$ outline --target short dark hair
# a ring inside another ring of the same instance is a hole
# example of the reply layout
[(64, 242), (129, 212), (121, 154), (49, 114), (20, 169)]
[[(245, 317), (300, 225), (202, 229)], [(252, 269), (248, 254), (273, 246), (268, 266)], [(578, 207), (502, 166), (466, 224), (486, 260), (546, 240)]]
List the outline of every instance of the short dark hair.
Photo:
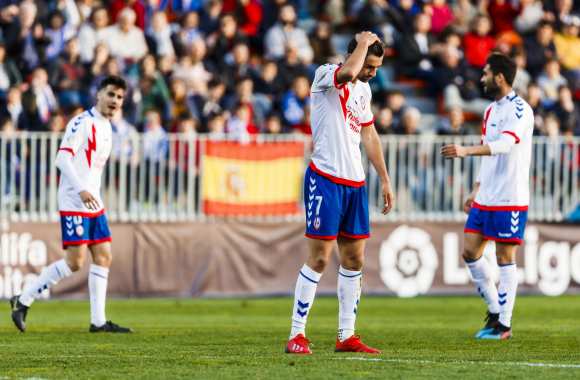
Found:
[[(367, 51), (367, 56), (369, 55), (373, 55), (379, 57), (383, 57), (385, 52), (385, 49), (383, 43), (379, 41), (375, 41), (371, 46), (370, 45)], [(352, 53), (356, 48), (358, 43), (357, 42), (355, 38), (354, 38), (349, 42), (347, 50), (348, 54), (352, 54)]]
[(493, 74), (493, 75), (497, 75), (502, 74), (507, 82), (510, 86), (512, 85), (516, 74), (517, 68), (515, 61), (507, 56), (503, 54), (499, 53), (493, 53), (488, 57), (487, 61)]
[(99, 83), (98, 90), (99, 91), (105, 88), (109, 85), (111, 85), (117, 88), (120, 88), (126, 91), (127, 87), (126, 81), (122, 78), (118, 76), (112, 75), (106, 77)]

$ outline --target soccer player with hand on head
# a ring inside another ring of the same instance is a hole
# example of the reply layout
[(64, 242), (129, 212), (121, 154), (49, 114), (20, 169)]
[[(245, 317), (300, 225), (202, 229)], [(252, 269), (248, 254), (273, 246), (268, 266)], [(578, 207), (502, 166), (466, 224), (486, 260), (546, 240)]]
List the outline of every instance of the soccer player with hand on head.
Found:
[[(485, 111), (483, 120), (481, 145), (472, 146), (448, 145), (441, 148), (441, 154), (447, 158), (461, 158), (469, 156), (482, 156), (481, 166), (474, 189), (465, 202), (464, 209), (468, 216), (464, 231), (464, 251), (463, 256), (478, 292), (488, 305), (488, 309), (485, 326), (477, 332), (475, 338), (500, 340), (512, 338), (511, 323), (518, 282), (518, 275), (516, 267), (516, 252), (523, 239), (529, 201), (529, 178), (532, 150), (532, 139), (534, 123), (534, 116), (531, 107), (512, 90), (512, 84), (517, 70), (515, 62), (503, 54), (494, 53), (488, 57), (481, 80), (487, 93), (496, 99)], [(499, 287), (491, 280), (489, 264), (483, 256), (485, 246), (490, 240), (495, 242), (497, 259), (499, 267)]]
[(116, 76), (110, 76), (103, 79), (98, 88), (96, 105), (75, 117), (69, 122), (55, 162), (61, 174), (58, 190), (58, 203), (61, 220), (63, 247), (66, 251), (65, 258), (57, 261), (45, 268), (34, 282), (28, 284), (20, 296), (13, 297), (10, 301), (13, 322), (20, 331), (25, 332), (27, 313), (34, 300), (40, 296), (44, 290), (50, 288), (82, 267), (88, 250), (91, 254), (93, 262), (90, 266), (88, 282), (89, 287), (91, 319), (90, 332), (129, 333), (131, 329), (123, 327), (105, 319), (105, 304), (109, 269), (112, 260), (111, 247), (111, 236), (100, 192), (102, 172), (110, 155), (112, 143), (112, 129), (111, 120), (121, 109), (127, 86), (125, 80)]
[(374, 77), (383, 60), (384, 48), (379, 38), (372, 32), (360, 32), (349, 42), (347, 59), (343, 65), (324, 64), (317, 69), (311, 88), (311, 122), (313, 141), (313, 151), (311, 161), (305, 175), (304, 192), (306, 215), (306, 236), (309, 240), (309, 257), (299, 272), (296, 285), (290, 336), (286, 346), (286, 352), (296, 354), (311, 354), (309, 340), (304, 336), (307, 317), (312, 307), (318, 283), (327, 265), (337, 240), (340, 259), (338, 275), (339, 323), (335, 352), (350, 352), (381, 353), (377, 349), (367, 346), (354, 334), (356, 317), (361, 293), (362, 270), (365, 244), (370, 232), (367, 193), (365, 186), (365, 177), (359, 144), (363, 143), (366, 153), (381, 179), (384, 204), (383, 213), (388, 213), (393, 206), (394, 198), (384, 159), (380, 140), (374, 126), (374, 119), (371, 109), (371, 92), (368, 81)]

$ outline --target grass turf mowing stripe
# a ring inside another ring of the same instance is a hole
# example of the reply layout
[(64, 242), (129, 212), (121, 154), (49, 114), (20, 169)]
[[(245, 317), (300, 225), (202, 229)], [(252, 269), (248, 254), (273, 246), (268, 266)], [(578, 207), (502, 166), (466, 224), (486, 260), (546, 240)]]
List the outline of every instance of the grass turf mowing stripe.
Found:
[(495, 366), (502, 365), (514, 366), (535, 367), (564, 368), (569, 369), (580, 369), (580, 364), (569, 364), (547, 363), (521, 362), (474, 361), (461, 361), (463, 360), (445, 361), (419, 360), (413, 359), (391, 359), (377, 358), (355, 357), (347, 357), (345, 358), (336, 358), (336, 360), (354, 360), (358, 361), (381, 362), (401, 363), (420, 364), (452, 364), (467, 365), (471, 364), (476, 365), (491, 365)]

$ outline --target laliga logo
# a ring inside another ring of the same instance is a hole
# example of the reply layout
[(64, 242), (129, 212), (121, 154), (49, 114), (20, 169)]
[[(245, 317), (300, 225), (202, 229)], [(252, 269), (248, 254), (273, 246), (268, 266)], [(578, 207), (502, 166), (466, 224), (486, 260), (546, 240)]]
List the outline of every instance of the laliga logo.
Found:
[(431, 241), (430, 235), (421, 229), (402, 225), (393, 231), (388, 238), (381, 244), (380, 255), (381, 278), (387, 287), (392, 290), (400, 297), (413, 297), (427, 292), (431, 287), (438, 265), (437, 252)]

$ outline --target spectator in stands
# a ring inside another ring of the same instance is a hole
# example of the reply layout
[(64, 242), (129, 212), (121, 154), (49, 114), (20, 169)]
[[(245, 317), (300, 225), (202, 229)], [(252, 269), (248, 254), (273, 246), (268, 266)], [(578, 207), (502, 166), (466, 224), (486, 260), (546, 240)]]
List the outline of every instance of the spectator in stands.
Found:
[(45, 35), (50, 41), (46, 49), (46, 59), (49, 61), (56, 59), (64, 49), (66, 42), (76, 34), (76, 32), (71, 26), (67, 24), (63, 14), (58, 10), (54, 10), (49, 17), (49, 27), (45, 31)]
[(414, 32), (404, 34), (398, 42), (397, 47), (399, 71), (402, 75), (423, 79), (430, 79), (432, 76), (433, 65), (432, 61), (434, 52), (435, 42), (433, 37), (429, 32), (431, 28), (431, 19), (429, 15), (425, 13), (420, 13), (415, 17), (414, 24)]
[(311, 134), (310, 123), (307, 118), (308, 114), (306, 108), (309, 107), (310, 99), (310, 83), (307, 77), (303, 76), (299, 76), (294, 79), (291, 89), (286, 92), (282, 99), (281, 108), (285, 125), (292, 130), (301, 132), (307, 134)]
[(205, 95), (207, 92), (207, 82), (213, 77), (212, 72), (215, 71), (205, 58), (207, 50), (206, 45), (203, 39), (198, 39), (193, 41), (190, 47), (189, 54), (180, 58), (179, 62), (175, 65), (172, 76), (174, 78), (178, 78), (184, 80), (187, 85), (189, 93)]
[(83, 63), (88, 63), (92, 61), (97, 44), (104, 40), (105, 31), (109, 21), (109, 16), (106, 8), (102, 7), (97, 7), (92, 12), (89, 20), (83, 23), (80, 28), (78, 37), (79, 39), (80, 55)]
[(24, 127), (20, 125), (21, 116), (23, 111), (22, 96), (21, 90), (18, 86), (14, 86), (9, 88), (6, 94), (5, 100), (1, 101), (0, 114), (0, 119), (8, 119), (12, 122), (12, 126), (17, 130), (19, 129), (23, 129)]
[(250, 139), (250, 135), (259, 132), (252, 121), (252, 112), (248, 104), (246, 104), (239, 102), (241, 103), (236, 104), (233, 110), (232, 116), (228, 120), (226, 124), (226, 129), (225, 131), (228, 137), (243, 143), (247, 143)]
[(542, 1), (536, 0), (520, 0), (520, 11), (519, 15), (515, 19), (515, 27), (518, 32), (523, 35), (530, 33), (535, 31), (538, 25), (544, 18), (544, 11)]
[(22, 82), (22, 78), (21, 74), (16, 65), (12, 59), (6, 56), (6, 47), (4, 43), (0, 40), (0, 99), (4, 98), (9, 88)]
[(433, 82), (438, 93), (443, 93), (444, 104), (446, 110), (450, 110), (459, 108), (464, 111), (479, 114), (483, 114), (490, 101), (482, 98), (479, 88), (479, 73), (471, 68), (461, 60), (460, 53), (456, 48), (449, 46), (443, 52), (441, 59), (441, 64), (435, 69), (433, 77)]
[(401, 121), (401, 128), (395, 132), (399, 134), (410, 135), (414, 135), (419, 134), (420, 124), (421, 126), (421, 120), (422, 116), (420, 111), (414, 107), (407, 107), (404, 112)]
[(170, 119), (170, 109), (171, 99), (169, 90), (163, 77), (157, 69), (155, 57), (153, 55), (147, 54), (140, 63), (139, 72), (137, 73), (138, 83), (138, 91), (141, 97), (140, 104), (141, 109), (145, 110), (154, 109), (159, 110), (164, 124)]
[(404, 112), (406, 108), (406, 101), (405, 96), (402, 92), (398, 90), (394, 90), (389, 93), (387, 97), (387, 108), (391, 109), (392, 115), (392, 120), (393, 132), (398, 133), (402, 128), (402, 119)]
[(135, 26), (136, 16), (135, 12), (129, 8), (124, 8), (119, 14), (117, 24), (107, 27), (105, 32), (104, 41), (107, 45), (112, 56), (120, 58), (130, 63), (137, 62), (147, 54), (147, 46), (143, 31)]
[(563, 23), (562, 33), (558, 33), (554, 38), (554, 42), (558, 56), (563, 67), (566, 71), (571, 82), (576, 87), (580, 87), (580, 39), (579, 35), (580, 29), (580, 16), (574, 15), (564, 16)]
[(393, 134), (393, 113), (391, 109), (387, 107), (382, 107), (376, 115), (375, 123), (375, 127), (378, 133), (382, 135), (383, 134)]
[(41, 67), (36, 67), (33, 72), (31, 79), (30, 87), (23, 95), (23, 105), (24, 111), (23, 116), (24, 118), (22, 127), (30, 131), (46, 131), (48, 128), (48, 123), (53, 112), (57, 111), (58, 107), (57, 100), (51, 87), (48, 81), (48, 75), (45, 69)]
[(526, 71), (526, 54), (524, 50), (520, 48), (515, 50), (512, 57), (517, 65), (517, 70), (512, 87), (520, 96), (525, 97), (527, 90), (528, 86), (532, 79), (530, 74)]
[(570, 130), (577, 134), (580, 132), (580, 115), (577, 107), (574, 101), (571, 90), (568, 86), (562, 85), (558, 90), (558, 100), (553, 111), (559, 122), (561, 129)]
[[(319, 21), (314, 29), (309, 36), (309, 40), (313, 51), (313, 62), (318, 66), (329, 62), (332, 58), (336, 56), (336, 52), (331, 41), (332, 34), (331, 23), (324, 21)], [(369, 29), (361, 29), (365, 31)]]
[(202, 125), (207, 125), (210, 121), (210, 117), (217, 114), (222, 114), (226, 108), (223, 105), (226, 88), (225, 84), (217, 78), (213, 78), (208, 84), (207, 96), (196, 94), (191, 99), (191, 106), (192, 116), (196, 119), (200, 121)]
[(110, 13), (112, 22), (116, 22), (122, 17), (122, 13), (127, 9), (132, 9), (134, 16), (134, 24), (143, 31), (145, 28), (146, 8), (145, 10), (144, 0), (111, 0), (109, 9)]
[(480, 15), (475, 18), (471, 31), (464, 36), (463, 45), (466, 60), (473, 67), (481, 69), (485, 66), (487, 58), (496, 44), (495, 39), (490, 35), (491, 27), (491, 20), (485, 15)]
[[(178, 78), (174, 78), (170, 83), (171, 103), (170, 116), (170, 120), (174, 122), (183, 118), (191, 118), (194, 113), (195, 106), (193, 97), (190, 97), (187, 91), (187, 87), (184, 81)], [(177, 129), (175, 124), (171, 126), (169, 131), (173, 132)], [(211, 93), (211, 82), (210, 84), (210, 88), (207, 93)]]
[(208, 132), (212, 135), (216, 136), (220, 136), (224, 134), (226, 129), (226, 114), (223, 112), (220, 112), (209, 115), (208, 120), (207, 126), (208, 128)]
[(139, 163), (139, 134), (136, 127), (130, 123), (123, 117), (122, 112), (118, 112), (112, 121), (112, 142), (111, 159), (114, 161), (124, 161), (126, 165), (134, 167)]
[(283, 133), (282, 123), (279, 115), (275, 113), (271, 113), (266, 119), (264, 130), (264, 132), (271, 135)]
[(75, 105), (87, 105), (86, 97), (83, 90), (83, 80), (87, 75), (86, 70), (86, 66), (81, 63), (79, 44), (78, 38), (74, 37), (66, 42), (65, 48), (63, 53), (58, 59), (50, 68), (50, 82), (58, 95), (58, 102), (60, 106), (66, 109)]
[(204, 37), (200, 28), (199, 12), (189, 11), (183, 17), (179, 29), (173, 34), (172, 39), (177, 55), (182, 56), (187, 52), (192, 42), (198, 39), (203, 39)]
[(534, 135), (539, 135), (543, 133), (544, 123), (544, 119), (546, 112), (542, 102), (542, 91), (540, 87), (535, 82), (531, 82), (528, 86), (526, 100), (531, 107), (534, 113)]
[(560, 71), (560, 63), (555, 59), (549, 59), (546, 64), (544, 71), (538, 78), (537, 82), (542, 90), (544, 101), (544, 105), (549, 108), (557, 101), (558, 95), (558, 90), (560, 86), (567, 85), (567, 81)]
[(175, 56), (175, 51), (172, 40), (172, 32), (170, 24), (168, 22), (166, 13), (162, 11), (155, 11), (151, 18), (151, 25), (145, 30), (147, 31), (146, 38), (150, 51), (157, 56)]
[(465, 122), (463, 111), (459, 108), (454, 108), (449, 111), (448, 117), (444, 118), (442, 122), (439, 126), (437, 130), (437, 135), (454, 136), (461, 136), (470, 134), (470, 131), (464, 127), (464, 120)]
[(237, 43), (248, 43), (247, 37), (239, 31), (237, 22), (233, 14), (226, 14), (220, 17), (219, 26), (219, 31), (209, 36), (207, 40), (210, 52), (209, 57), (216, 65), (220, 66), (224, 64), (224, 59)]
[(61, 133), (65, 131), (66, 126), (66, 122), (64, 114), (61, 112), (56, 112), (55, 114), (51, 116), (49, 123), (48, 129), (50, 132)]
[(143, 128), (143, 158), (148, 162), (158, 163), (160, 161), (166, 158), (168, 147), (168, 137), (166, 132), (161, 123), (161, 116), (159, 111), (152, 109), (145, 111), (145, 116)]
[(309, 76), (309, 71), (307, 66), (300, 60), (299, 55), (299, 49), (293, 42), (289, 42), (286, 46), (286, 52), (282, 60), (278, 61), (279, 73), (284, 84), (284, 88), (291, 87), (292, 79), (300, 75)]
[(389, 11), (390, 20), (393, 24), (393, 25), (400, 35), (411, 34), (413, 33), (416, 15), (421, 12), (421, 8), (419, 2), (412, 0), (400, 0), (395, 4), (389, 7), (390, 13)]
[[(240, 104), (245, 106), (249, 115), (248, 118), (248, 129), (250, 133), (256, 133), (259, 125), (263, 125), (266, 116), (270, 113), (272, 106), (271, 101), (266, 97), (258, 96), (254, 93), (254, 89), (253, 83), (250, 77), (244, 77), (239, 79), (238, 83), (236, 85), (235, 92), (226, 98), (224, 102), (227, 110), (234, 111), (236, 110)], [(238, 110), (246, 117), (245, 110)]]
[(499, 35), (503, 33), (513, 31), (513, 21), (517, 16), (519, 11), (518, 9), (511, 0), (490, 0), (487, 9), (489, 16), (493, 23), (493, 31), (495, 35)]
[[(240, 31), (255, 42), (259, 33), (263, 15), (262, 1), (254, 0), (235, 0), (230, 3), (235, 3), (232, 10), (224, 9), (224, 12), (233, 12), (240, 23)], [(251, 44), (257, 46), (256, 42)]]
[(256, 93), (266, 95), (271, 101), (275, 101), (283, 92), (285, 87), (285, 81), (279, 73), (279, 68), (275, 61), (269, 60), (265, 60), (260, 68), (258, 68), (253, 71), (252, 78), (255, 84), (255, 89)]
[(428, 2), (424, 10), (431, 16), (431, 33), (438, 35), (452, 23), (454, 19), (454, 15), (451, 9), (446, 0), (433, 0)]
[(231, 53), (226, 56), (219, 71), (229, 91), (233, 91), (238, 79), (244, 77), (248, 76), (252, 73), (250, 63), (250, 50), (248, 45), (244, 42), (238, 42), (233, 47)]
[(296, 24), (297, 20), (295, 9), (292, 5), (286, 4), (280, 8), (279, 21), (267, 31), (264, 42), (264, 48), (267, 58), (276, 59), (282, 58), (285, 54), (285, 49), (290, 42), (297, 50), (298, 59), (305, 64), (310, 64), (313, 60), (313, 52), (306, 33), (303, 29), (298, 28)]
[(548, 60), (556, 57), (556, 50), (554, 42), (554, 32), (553, 25), (547, 21), (542, 21), (538, 26), (534, 36), (527, 37), (524, 41), (524, 46), (527, 57), (527, 69), (533, 77), (537, 77), (542, 71), (545, 65)]
[(472, 1), (468, 0), (456, 0), (453, 5), (452, 8), (454, 16), (454, 21), (453, 25), (459, 33), (463, 34), (467, 33), (474, 20), (477, 16), (479, 12), (478, 7), (474, 5)]
[(37, 15), (37, 7), (33, 0), (25, 0), (20, 3), (18, 10), (18, 17), (13, 18), (11, 22), (3, 29), (3, 33), (6, 43), (8, 56), (15, 58), (18, 66), (22, 73), (24, 78), (39, 64), (43, 62), (43, 51), (47, 41), (44, 35), (44, 29), (41, 24), (35, 22)]

